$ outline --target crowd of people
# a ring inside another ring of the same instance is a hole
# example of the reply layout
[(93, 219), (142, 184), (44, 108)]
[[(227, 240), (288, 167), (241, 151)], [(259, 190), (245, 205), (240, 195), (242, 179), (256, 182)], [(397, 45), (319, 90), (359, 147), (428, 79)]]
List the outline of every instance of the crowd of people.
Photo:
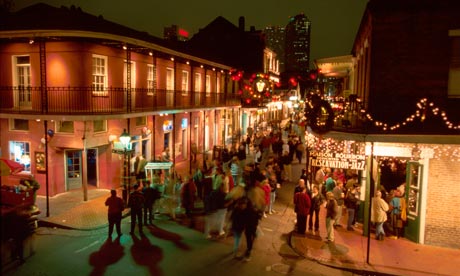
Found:
[(303, 169), (297, 185), (294, 190), (294, 210), (297, 216), (296, 225), (296, 231), (300, 234), (305, 234), (307, 230), (312, 233), (319, 235), (319, 219), (321, 207), (325, 206), (326, 228), (327, 234), (326, 241), (330, 242), (334, 242), (334, 229), (344, 227), (341, 223), (345, 207), (347, 215), (346, 231), (354, 231), (357, 224), (357, 218), (360, 201), (360, 184), (358, 180), (358, 176), (355, 171), (348, 171), (346, 172), (342, 169), (335, 169), (320, 167), (315, 173), (312, 183), (310, 183), (306, 169)]
[[(280, 131), (271, 132), (259, 132), (249, 135), (236, 146), (223, 150), (221, 155), (202, 167), (195, 165), (192, 173), (183, 177), (179, 176), (172, 165), (171, 170), (157, 170), (149, 180), (145, 180), (145, 173), (140, 169), (144, 163), (141, 157), (135, 161), (133, 167), (138, 181), (130, 195), (127, 207), (131, 209), (131, 235), (137, 225), (142, 236), (142, 225), (152, 224), (156, 213), (161, 208), (167, 208), (173, 220), (176, 210), (183, 210), (190, 227), (195, 227), (195, 201), (203, 201), (205, 215), (204, 236), (208, 239), (226, 237), (230, 232), (234, 239), (233, 253), (235, 257), (250, 260), (254, 241), (257, 235), (259, 221), (277, 212), (274, 208), (277, 191), (284, 182), (296, 182), (292, 173), (291, 163), (302, 164), (305, 153), (305, 148), (302, 138), (293, 133), (288, 134), (285, 142)], [(303, 169), (294, 191), (293, 200), (296, 217), (295, 231), (300, 234), (308, 232), (319, 235), (320, 223), (320, 216), (324, 215), (326, 219), (326, 242), (334, 242), (334, 230), (342, 227), (348, 231), (355, 231), (361, 195), (360, 186), (357, 171), (320, 167), (311, 178), (306, 169)], [(401, 235), (401, 221), (405, 216), (403, 211), (405, 203), (399, 189), (382, 196), (382, 191), (378, 191), (373, 201), (372, 220), (375, 224), (377, 239), (382, 240), (385, 235), (385, 222), (392, 226), (391, 230), (397, 238)], [(109, 236), (111, 237), (115, 226), (119, 236), (121, 235), (120, 226), (121, 216), (124, 206), (113, 193), (106, 203), (109, 208)], [(240, 255), (240, 243), (243, 233), (246, 238), (246, 250)], [(167, 148), (161, 155), (162, 162), (170, 160)], [(346, 214), (346, 226), (342, 226), (342, 217)], [(249, 153), (254, 155), (254, 160), (246, 160)]]

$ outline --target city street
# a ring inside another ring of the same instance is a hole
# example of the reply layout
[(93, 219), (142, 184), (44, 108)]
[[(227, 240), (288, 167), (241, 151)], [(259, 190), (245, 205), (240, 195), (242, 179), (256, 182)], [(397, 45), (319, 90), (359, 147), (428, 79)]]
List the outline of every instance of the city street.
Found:
[[(289, 245), (289, 233), (293, 227), (294, 214), (291, 205), (294, 183), (284, 184), (279, 191), (276, 207), (277, 213), (261, 220), (260, 226), (261, 232), (256, 241), (252, 258), (248, 263), (241, 259), (234, 259), (231, 253), (233, 240), (231, 236), (214, 240), (207, 240), (200, 229), (203, 224), (203, 216), (198, 217), (197, 229), (191, 229), (181, 223), (180, 219), (173, 221), (166, 215), (157, 215), (154, 226), (144, 227), (145, 236), (140, 236), (136, 228), (134, 237), (129, 235), (130, 217), (124, 218), (122, 224), (123, 235), (119, 241), (114, 238), (113, 242), (107, 241), (107, 228), (84, 231), (44, 228), (39, 228), (35, 236), (34, 247), (36, 254), (27, 258), (24, 265), (8, 269), (4, 275), (67, 275), (71, 273), (77, 275), (224, 275), (352, 275), (352, 273), (330, 268), (299, 256)], [(300, 171), (300, 165), (296, 164), (294, 172)], [(245, 250), (245, 243), (243, 239), (240, 249)], [(28, 248), (25, 255), (28, 256)]]

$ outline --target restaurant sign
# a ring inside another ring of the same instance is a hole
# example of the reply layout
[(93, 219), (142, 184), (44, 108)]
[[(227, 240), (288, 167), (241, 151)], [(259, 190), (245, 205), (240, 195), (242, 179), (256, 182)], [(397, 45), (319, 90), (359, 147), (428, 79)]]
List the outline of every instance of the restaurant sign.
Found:
[(310, 157), (309, 163), (310, 161), (311, 166), (319, 167), (338, 168), (343, 169), (360, 170), (364, 170), (365, 166), (366, 156), (364, 155), (353, 154), (341, 153), (333, 153), (311, 152)]

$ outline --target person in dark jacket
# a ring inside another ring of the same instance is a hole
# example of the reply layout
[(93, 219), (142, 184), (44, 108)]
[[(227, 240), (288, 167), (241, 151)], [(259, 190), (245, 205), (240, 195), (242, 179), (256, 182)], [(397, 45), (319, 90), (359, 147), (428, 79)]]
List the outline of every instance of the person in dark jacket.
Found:
[(136, 219), (137, 219), (139, 231), (141, 235), (143, 234), (142, 225), (142, 211), (145, 203), (145, 199), (144, 196), (140, 190), (139, 192), (139, 186), (140, 185), (136, 184), (133, 186), (134, 190), (130, 195), (128, 202), (128, 206), (131, 210), (131, 229), (130, 234), (132, 235), (134, 234), (134, 230), (136, 223)]
[(190, 222), (190, 227), (194, 227), (195, 223), (192, 211), (193, 211), (195, 205), (195, 201), (197, 196), (197, 188), (191, 176), (185, 176), (185, 179), (184, 177), (185, 182), (181, 190), (181, 202), (182, 206), (185, 210), (186, 216), (189, 218)]
[(144, 204), (144, 223), (145, 225), (149, 224), (153, 224), (154, 215), (153, 210), (153, 206), (158, 196), (155, 190), (152, 185), (151, 186), (149, 182), (144, 182), (144, 186), (142, 192), (144, 196), (145, 201)]
[(124, 204), (123, 199), (117, 196), (116, 190), (111, 189), (111, 196), (107, 198), (105, 202), (105, 206), (108, 206), (108, 218), (109, 226), (108, 237), (111, 239), (113, 231), (114, 226), (116, 226), (116, 230), (119, 238), (122, 234), (121, 231), (121, 226), (122, 212), (124, 209)]

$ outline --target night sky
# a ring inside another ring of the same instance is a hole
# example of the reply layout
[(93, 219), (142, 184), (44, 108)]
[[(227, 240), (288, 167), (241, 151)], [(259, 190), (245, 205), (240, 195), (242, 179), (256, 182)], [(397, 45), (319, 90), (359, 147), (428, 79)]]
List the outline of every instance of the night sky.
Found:
[(81, 8), (85, 12), (95, 15), (102, 15), (105, 19), (140, 31), (144, 31), (161, 38), (163, 34), (163, 28), (175, 24), (188, 31), (191, 36), (207, 25), (217, 17), (222, 16), (237, 26), (239, 17), (244, 16), (247, 31), (251, 25), (260, 30), (267, 26), (286, 26), (290, 16), (294, 16), (303, 12), (308, 17), (312, 24), (311, 43), (311, 60), (327, 57), (346, 55), (350, 54), (353, 42), (365, 8), (367, 0), (234, 0), (227, 1), (213, 0), (168, 0), (164, 1), (152, 0), (36, 0), (14, 0), (14, 11), (27, 6), (41, 2), (57, 7), (74, 5)]

